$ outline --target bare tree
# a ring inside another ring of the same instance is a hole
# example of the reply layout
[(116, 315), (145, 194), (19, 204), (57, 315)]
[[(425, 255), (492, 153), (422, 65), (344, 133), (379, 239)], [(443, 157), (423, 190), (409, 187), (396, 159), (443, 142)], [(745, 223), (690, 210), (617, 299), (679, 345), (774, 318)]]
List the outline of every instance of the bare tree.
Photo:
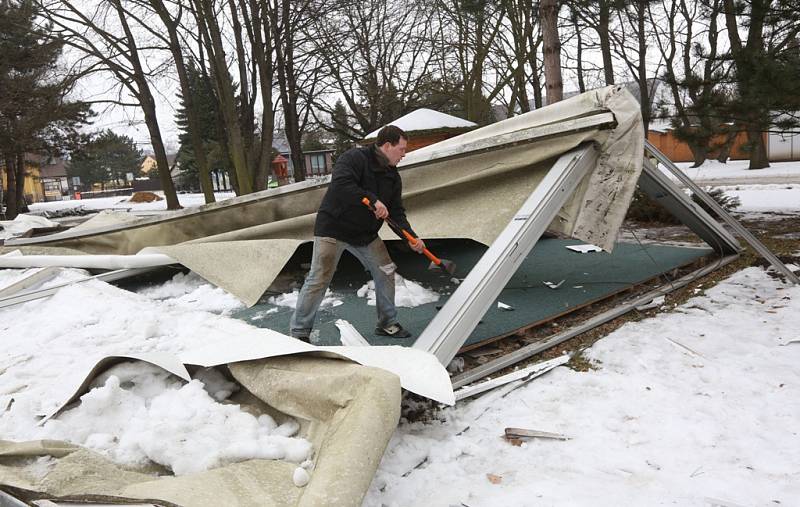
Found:
[[(433, 53), (424, 50), (435, 42), (435, 30), (431, 13), (421, 11), (412, 4), (400, 9), (399, 4), (388, 0), (367, 0), (363, 2), (342, 2), (319, 17), (310, 28), (314, 34), (314, 50), (326, 72), (325, 86), (316, 97), (309, 97), (318, 111), (328, 116), (333, 123), (329, 129), (344, 137), (355, 140), (425, 102), (425, 94), (435, 70)], [(350, 117), (343, 117), (341, 109), (325, 102), (326, 97), (340, 98)], [(432, 80), (437, 86), (443, 83), (438, 80)]]
[(563, 100), (563, 84), (561, 72), (561, 44), (558, 29), (558, 16), (560, 5), (558, 0), (542, 0), (539, 5), (539, 11), (543, 41), (544, 68), (547, 105)]
[[(730, 57), (734, 63), (736, 94), (731, 112), (733, 117), (742, 124), (747, 134), (750, 153), (750, 169), (759, 169), (769, 166), (763, 134), (768, 130), (773, 122), (772, 113), (785, 108), (792, 109), (800, 108), (796, 90), (797, 81), (800, 77), (798, 61), (798, 36), (800, 32), (800, 3), (796, 0), (753, 0), (738, 2), (723, 0), (723, 8), (730, 44)], [(741, 39), (740, 28), (747, 28), (746, 43)]]
[(615, 84), (614, 65), (612, 54), (612, 43), (611, 32), (615, 29), (611, 26), (615, 5), (615, 0), (567, 0), (573, 15), (581, 20), (581, 22), (595, 31), (598, 37), (602, 60), (604, 80), (606, 85)]
[(652, 25), (647, 22), (650, 18), (650, 5), (654, 0), (633, 0), (617, 12), (619, 20), (619, 29), (610, 33), (614, 43), (614, 50), (620, 59), (626, 66), (631, 75), (638, 85), (642, 118), (645, 132), (647, 132), (652, 114), (652, 108), (654, 88), (649, 85), (654, 80), (647, 76), (656, 76), (662, 64), (661, 59), (657, 62), (654, 69), (650, 70), (652, 63), (648, 59), (648, 47), (653, 29)]
[[(225, 126), (227, 145), (231, 162), (233, 166), (236, 185), (239, 195), (251, 193), (253, 188), (247, 158), (247, 152), (245, 140), (237, 112), (237, 106), (233, 80), (228, 68), (227, 57), (220, 21), (223, 15), (223, 6), (217, 6), (213, 0), (191, 0), (192, 5), (204, 48), (208, 56), (211, 72), (223, 122)], [(246, 74), (239, 79), (246, 79)]]
[(504, 9), (510, 30), (502, 30), (498, 36), (502, 43), (501, 55), (505, 60), (505, 64), (511, 76), (510, 84), (511, 94), (508, 103), (509, 117), (518, 108), (521, 113), (530, 111), (529, 84), (533, 88), (535, 107), (541, 107), (541, 89), (539, 79), (540, 68), (537, 57), (542, 42), (541, 33), (537, 28), (536, 11), (533, 0), (503, 0)]
[[(149, 6), (158, 16), (168, 34), (164, 39), (172, 55), (180, 86), (188, 123), (188, 130), (192, 140), (193, 151), (198, 168), (200, 186), (207, 204), (215, 201), (210, 169), (206, 153), (206, 145), (202, 138), (200, 122), (194, 101), (184, 55), (185, 42), (180, 38), (179, 31), (185, 11), (181, 2), (175, 2), (170, 10), (163, 0), (147, 0)], [(160, 35), (160, 30), (153, 30), (153, 33)]]
[[(143, 112), (157, 163), (160, 181), (166, 198), (168, 210), (181, 208), (171, 178), (164, 144), (156, 112), (156, 103), (150, 85), (150, 79), (165, 70), (166, 62), (161, 61), (154, 67), (146, 68), (142, 60), (141, 51), (150, 52), (161, 48), (155, 48), (145, 43), (141, 48), (128, 20), (142, 24), (137, 15), (124, 7), (121, 0), (107, 0), (100, 2), (93, 14), (87, 14), (84, 6), (78, 7), (71, 0), (53, 0), (43, 4), (43, 13), (54, 26), (54, 31), (64, 39), (65, 44), (79, 51), (92, 69), (111, 74), (121, 88), (129, 92)], [(119, 105), (132, 105), (120, 99), (113, 102)]]
[[(662, 79), (672, 95), (672, 111), (665, 112), (672, 120), (675, 135), (686, 143), (692, 152), (695, 166), (702, 164), (714, 149), (720, 148), (718, 156), (725, 161), (727, 157), (726, 145), (735, 138), (738, 130), (729, 126), (726, 119), (721, 116), (728, 92), (724, 87), (730, 67), (726, 62), (718, 57), (718, 39), (723, 29), (717, 25), (723, 0), (709, 0), (706, 6), (684, 0), (674, 1), (662, 0), (661, 5), (661, 16), (656, 18), (650, 13), (650, 23), (654, 28), (654, 40), (666, 65)], [(727, 135), (727, 140), (721, 147), (713, 146), (714, 139), (720, 135)]]

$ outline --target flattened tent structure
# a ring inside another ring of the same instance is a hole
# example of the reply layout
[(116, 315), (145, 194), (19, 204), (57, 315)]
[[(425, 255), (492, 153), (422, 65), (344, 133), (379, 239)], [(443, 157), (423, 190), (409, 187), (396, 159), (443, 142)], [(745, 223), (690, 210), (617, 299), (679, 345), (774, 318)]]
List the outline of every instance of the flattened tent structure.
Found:
[[(597, 245), (610, 253), (617, 245), (617, 235), (636, 185), (665, 204), (726, 260), (739, 253), (739, 243), (648, 161), (643, 161), (644, 139), (637, 101), (622, 87), (607, 87), (417, 150), (403, 160), (404, 197), (410, 221), (425, 240), (468, 240), (481, 245), (465, 277), (446, 302), (426, 321), (414, 347), (433, 354), (443, 364), (448, 364), (479, 324), (500, 293), (523, 264), (545, 230)], [(254, 306), (301, 246), (311, 238), (315, 212), (328, 184), (307, 182), (240, 197), (231, 200), (120, 225), (85, 226), (79, 230), (6, 242), (7, 246), (50, 249), (49, 254), (57, 251), (110, 255), (156, 254), (160, 263), (166, 255)], [(247, 467), (221, 468), (213, 481), (192, 481), (193, 494), (214, 498), (208, 488), (224, 487), (232, 492)], [(286, 376), (287, 403), (292, 406), (309, 392), (297, 388), (296, 383), (316, 383), (318, 373)], [(315, 497), (323, 505), (348, 505)], [(493, 371), (500, 367), (496, 361), (482, 373)], [(303, 499), (290, 498), (287, 503), (301, 505)], [(250, 389), (248, 385), (233, 367), (232, 373)], [(460, 385), (472, 379), (463, 377), (455, 383)], [(4, 452), (17, 455), (19, 448)]]

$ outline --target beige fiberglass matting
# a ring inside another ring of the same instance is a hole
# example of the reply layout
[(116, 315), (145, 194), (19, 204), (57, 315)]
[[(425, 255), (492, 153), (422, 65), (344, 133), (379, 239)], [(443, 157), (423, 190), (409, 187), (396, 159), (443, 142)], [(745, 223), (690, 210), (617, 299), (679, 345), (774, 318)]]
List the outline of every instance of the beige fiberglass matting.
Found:
[[(404, 199), (411, 225), (422, 238), (469, 238), (490, 245), (549, 170), (552, 161), (565, 152), (585, 142), (595, 142), (601, 154), (597, 166), (574, 191), (572, 199), (563, 207), (550, 229), (598, 245), (611, 252), (641, 170), (644, 139), (637, 101), (622, 87), (606, 87), (438, 143), (410, 153), (400, 165), (404, 184)], [(7, 246), (35, 244), (70, 248), (93, 254), (134, 254), (146, 248), (169, 255), (252, 306), (269, 286), (300, 242), (312, 240), (315, 214), (328, 184), (305, 182), (162, 216), (116, 226), (105, 226), (92, 230), (69, 231), (45, 237), (10, 241)], [(381, 234), (390, 239), (394, 235), (385, 227)], [(209, 243), (228, 243), (209, 247)]]
[[(290, 415), (301, 423), (301, 435), (314, 445), (314, 463), (310, 482), (304, 487), (296, 487), (291, 477), (297, 465), (283, 461), (252, 459), (203, 472), (177, 476), (165, 475), (159, 476), (122, 468), (90, 450), (60, 441), (0, 442), (0, 487), (22, 498), (68, 498), (82, 503), (108, 496), (106, 503), (123, 499), (151, 500), (161, 504), (188, 506), (357, 506), (361, 503), (399, 418), (401, 387), (400, 377), (386, 370), (327, 357), (285, 356), (231, 362), (227, 366), (234, 379), (246, 389), (234, 401), (255, 412)], [(166, 357), (141, 357), (185, 379), (189, 374), (180, 362)], [(128, 356), (107, 359), (98, 364), (82, 387), (101, 371)], [(228, 350), (221, 354), (207, 351), (194, 353), (193, 363), (205, 361), (211, 352), (217, 358), (232, 353)], [(37, 459), (44, 456), (53, 458), (45, 473)]]

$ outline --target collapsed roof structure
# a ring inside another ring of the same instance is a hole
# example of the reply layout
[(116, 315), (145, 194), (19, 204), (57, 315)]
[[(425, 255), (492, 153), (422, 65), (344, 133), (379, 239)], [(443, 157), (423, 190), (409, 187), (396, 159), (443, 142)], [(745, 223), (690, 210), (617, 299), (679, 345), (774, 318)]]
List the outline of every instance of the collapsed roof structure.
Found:
[[(577, 329), (564, 331), (453, 379), (453, 386), (460, 387), (542, 350), (707, 272), (735, 258), (742, 249), (736, 239), (688, 197), (645, 154), (644, 136), (637, 102), (623, 87), (607, 87), (437, 143), (409, 154), (400, 165), (409, 220), (425, 241), (460, 241), (458, 249), (471, 242), (473, 257), (462, 269), (464, 277), (447, 300), (421, 311), (418, 340), (403, 344), (434, 355), (443, 366), (448, 364), (479, 327), (521, 266), (546, 265), (548, 260), (531, 256), (545, 231), (598, 246), (609, 253), (627, 251), (616, 239), (637, 185), (679, 218), (711, 248), (676, 257), (653, 273), (642, 274), (604, 293), (579, 292), (584, 296), (570, 296), (554, 314), (562, 314), (712, 252), (721, 259), (594, 318)], [(0, 483), (60, 495), (70, 493), (115, 495), (197, 505), (255, 501), (258, 505), (359, 505), (399, 416), (400, 383), (375, 372), (363, 374), (378, 380), (347, 382), (324, 381), (324, 394), (314, 387), (321, 376), (334, 375), (340, 365), (312, 357), (279, 357), (321, 351), (392, 371), (389, 362), (402, 360), (391, 351), (375, 360), (365, 350), (378, 348), (295, 347), (277, 333), (284, 324), (279, 318), (265, 335), (238, 342), (232, 337), (198, 357), (145, 359), (178, 370), (188, 365), (225, 364), (232, 375), (262, 402), (308, 422), (306, 429), (315, 435), (315, 449), (337, 449), (338, 457), (318, 451), (317, 474), (305, 491), (296, 491), (290, 481), (274, 485), (288, 471), (278, 465), (244, 462), (190, 477), (126, 483), (112, 487), (94, 484), (79, 488), (74, 484), (88, 468), (102, 469), (102, 477), (113, 476), (113, 465), (85, 457), (69, 466), (71, 481), (48, 490), (43, 485), (14, 479), (14, 474), (0, 472)], [(328, 183), (305, 182), (165, 215), (121, 223), (88, 222), (66, 232), (5, 242), (27, 255), (0, 258), (0, 267), (48, 265), (47, 256), (64, 254), (56, 263), (116, 270), (101, 276), (119, 278), (178, 262), (253, 307), (312, 236), (315, 214)], [(326, 482), (338, 480), (331, 471), (346, 465), (348, 445), (357, 445), (353, 435), (369, 435), (368, 467), (347, 468), (347, 492), (331, 497)], [(52, 445), (5, 444), (0, 450), (11, 456), (53, 454)], [(343, 408), (330, 408), (331, 400), (345, 399), (359, 408), (359, 416), (342, 426)], [(46, 295), (53, 290), (16, 294), (0, 299), (0, 307)], [(536, 306), (541, 280), (527, 280), (529, 306)], [(423, 386), (416, 391), (445, 403), (449, 397)], [(250, 491), (235, 491), (243, 476), (254, 485)], [(511, 333), (519, 324), (491, 331), (496, 336)], [(284, 398), (276, 399), (270, 390), (280, 385)], [(599, 262), (594, 268), (601, 273), (608, 267)], [(71, 448), (64, 456), (82, 452)]]

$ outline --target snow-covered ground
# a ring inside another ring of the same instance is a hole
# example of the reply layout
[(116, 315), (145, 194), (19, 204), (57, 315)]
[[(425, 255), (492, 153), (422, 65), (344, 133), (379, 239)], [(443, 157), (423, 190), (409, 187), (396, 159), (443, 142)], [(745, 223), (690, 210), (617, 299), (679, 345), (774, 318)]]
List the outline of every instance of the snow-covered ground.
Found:
[(678, 167), (693, 180), (706, 181), (721, 179), (743, 179), (741, 180), (780, 177), (796, 178), (800, 177), (800, 162), (772, 162), (768, 168), (753, 170), (748, 170), (749, 160), (731, 160), (726, 163), (721, 163), (715, 160), (707, 160), (700, 166), (696, 168), (691, 167), (693, 163), (676, 163)]
[[(797, 505), (800, 498), (800, 319), (800, 288), (777, 281), (759, 268), (747, 268), (665, 314), (625, 325), (583, 353), (597, 365), (595, 370), (580, 373), (562, 366), (528, 384), (508, 386), (439, 413), (433, 422), (401, 423), (386, 453), (364, 504), (369, 506), (628, 505)], [(217, 341), (251, 327), (228, 315), (242, 304), (193, 275), (180, 275), (161, 286), (135, 294), (95, 280), (70, 286), (51, 297), (0, 310), (0, 438), (16, 440), (64, 435), (64, 424), (36, 426), (36, 416), (54, 410), (97, 358), (110, 354), (165, 351), (175, 353)], [(150, 431), (173, 403), (214, 414), (232, 409), (214, 406), (230, 389), (211, 375), (206, 381), (180, 385), (152, 373), (139, 383), (144, 393), (131, 389), (132, 372), (125, 370), (103, 380), (86, 406), (100, 425), (73, 438), (108, 455), (123, 454), (135, 462), (143, 456), (185, 472), (186, 455), (169, 441), (184, 437), (179, 431)], [(122, 450), (100, 428), (127, 429), (102, 409), (104, 402), (134, 395), (151, 400), (164, 395), (149, 419), (132, 432), (140, 439)], [(291, 438), (291, 426), (279, 431), (273, 421), (241, 418), (249, 440), (227, 442), (231, 452), (215, 451), (190, 461), (217, 464), (262, 451), (267, 438)], [(783, 185), (775, 189), (745, 182), (739, 186), (744, 210), (774, 210), (800, 215), (800, 185)], [(570, 440), (534, 440), (515, 447), (501, 438), (505, 427), (518, 427), (566, 434)], [(301, 461), (305, 456), (301, 438), (282, 446), (283, 458)], [(21, 270), (0, 270), (0, 288), (22, 276)], [(81, 277), (79, 270), (65, 270), (59, 281)], [(204, 439), (214, 427), (203, 427), (198, 417), (196, 431)]]
[[(83, 208), (88, 211), (108, 209), (139, 211), (166, 211), (166, 201), (162, 200), (150, 202), (134, 203), (130, 202), (130, 196), (109, 197), (45, 202), (30, 204), (31, 212), (51, 211), (65, 209)], [(204, 195), (200, 193), (193, 193), (189, 194), (178, 194), (178, 200), (183, 208), (202, 206), (205, 202)], [(219, 201), (231, 198), (236, 195), (232, 192), (215, 193), (215, 199)], [(159, 191), (155, 194), (163, 197), (163, 192)]]
[[(597, 365), (597, 370), (579, 373), (562, 366), (503, 397), (503, 389), (439, 414), (442, 422), (401, 424), (386, 453), (365, 504), (373, 506), (433, 505), (437, 506), (562, 505), (609, 506), (632, 505), (731, 506), (797, 505), (800, 498), (800, 367), (800, 289), (779, 283), (757, 268), (748, 268), (668, 313), (625, 326), (596, 343), (585, 355)], [(501, 438), (507, 426), (565, 434), (570, 441), (536, 439), (517, 448)]]

